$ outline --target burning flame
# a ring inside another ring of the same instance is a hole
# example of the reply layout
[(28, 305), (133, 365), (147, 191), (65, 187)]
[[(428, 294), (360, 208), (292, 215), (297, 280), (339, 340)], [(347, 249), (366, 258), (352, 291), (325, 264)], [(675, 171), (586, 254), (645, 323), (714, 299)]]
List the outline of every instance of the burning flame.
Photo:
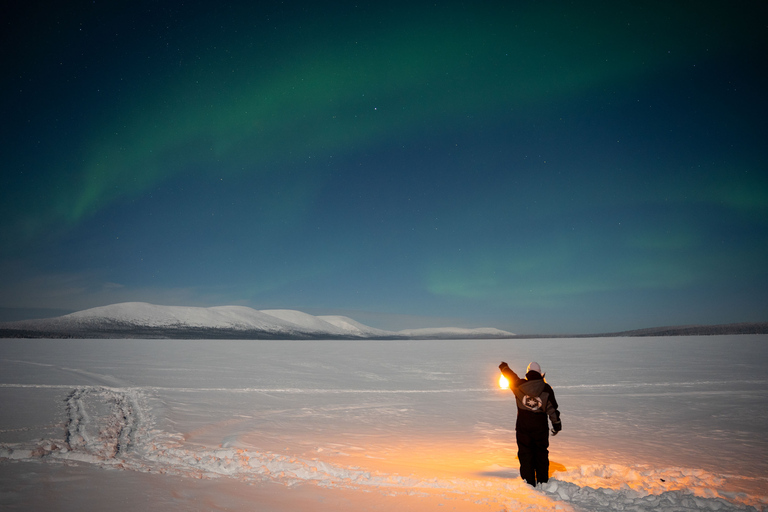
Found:
[(509, 389), (509, 382), (507, 378), (502, 374), (499, 379), (499, 387), (503, 389)]

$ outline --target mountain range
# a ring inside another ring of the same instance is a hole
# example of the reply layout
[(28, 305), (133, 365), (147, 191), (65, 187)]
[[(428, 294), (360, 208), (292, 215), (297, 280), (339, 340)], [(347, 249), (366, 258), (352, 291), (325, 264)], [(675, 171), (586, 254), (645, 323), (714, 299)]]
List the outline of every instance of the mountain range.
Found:
[(159, 338), (182, 339), (429, 339), (577, 338), (592, 337), (621, 337), (756, 334), (768, 334), (768, 322), (709, 325), (691, 325), (658, 327), (618, 332), (590, 334), (517, 334), (493, 328), (473, 328), (443, 327), (389, 331), (370, 327), (345, 316), (314, 316), (300, 311), (283, 309), (256, 310), (245, 306), (191, 307), (155, 305), (141, 302), (128, 302), (93, 308), (57, 317), (9, 322), (0, 322), (0, 338)]
[(0, 337), (11, 338), (161, 338), (184, 339), (484, 339), (513, 337), (512, 333), (492, 328), (465, 329), (453, 327), (388, 331), (367, 326), (345, 316), (315, 316), (295, 310), (278, 309), (270, 310), (257, 310), (243, 306), (191, 307), (155, 305), (141, 302), (128, 302), (93, 308), (53, 318), (0, 323)]

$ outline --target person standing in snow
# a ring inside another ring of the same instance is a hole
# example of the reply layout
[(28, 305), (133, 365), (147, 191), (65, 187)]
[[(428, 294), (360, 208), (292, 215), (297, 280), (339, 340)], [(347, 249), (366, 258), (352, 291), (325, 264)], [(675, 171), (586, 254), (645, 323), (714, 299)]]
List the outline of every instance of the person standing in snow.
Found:
[(552, 424), (552, 434), (556, 435), (562, 428), (558, 406), (553, 390), (545, 380), (539, 364), (533, 361), (528, 365), (525, 379), (520, 379), (505, 361), (498, 365), (502, 373), (507, 379), (515, 396), (517, 405), (516, 436), (520, 466), (520, 476), (529, 484), (535, 487), (537, 483), (544, 483), (548, 481), (549, 460), (548, 458), (549, 434), (548, 417)]

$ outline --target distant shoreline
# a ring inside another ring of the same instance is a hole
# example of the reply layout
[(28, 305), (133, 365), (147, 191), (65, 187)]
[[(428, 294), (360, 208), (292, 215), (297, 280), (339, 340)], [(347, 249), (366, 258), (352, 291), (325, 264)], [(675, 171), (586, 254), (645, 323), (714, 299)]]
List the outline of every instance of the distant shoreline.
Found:
[(478, 328), (438, 327), (391, 331), (370, 327), (348, 317), (335, 315), (314, 316), (297, 310), (275, 309), (258, 310), (242, 306), (195, 307), (158, 305), (141, 302), (127, 302), (93, 308), (54, 318), (0, 323), (0, 338), (147, 339), (193, 339), (300, 340), (463, 340), (498, 339), (573, 338), (760, 334), (768, 334), (768, 322), (705, 325), (664, 326), (618, 332), (577, 334), (520, 334), (489, 327)]
[(515, 334), (513, 338), (523, 339), (546, 338), (582, 338), (605, 337), (642, 337), (665, 336), (687, 336), (720, 335), (761, 334), (768, 334), (768, 322), (755, 322), (753, 323), (741, 323), (709, 325), (667, 326), (616, 332), (585, 334)]
[[(294, 334), (290, 336), (282, 334), (270, 335), (262, 331), (250, 331), (246, 330), (186, 327), (163, 328), (144, 327), (140, 328), (133, 327), (124, 329), (68, 331), (22, 329), (0, 329), (0, 338), (31, 339), (49, 338), (54, 339), (208, 339), (215, 340), (222, 339), (265, 340), (325, 340), (344, 339), (365, 341), (370, 340), (414, 340), (463, 339), (459, 337), (433, 336), (406, 336), (402, 335), (374, 336), (308, 335), (303, 336)], [(768, 334), (768, 322), (709, 325), (668, 326), (607, 333), (575, 334), (518, 334), (483, 338), (475, 337), (464, 339), (541, 339), (564, 338), (685, 336), (733, 335)]]

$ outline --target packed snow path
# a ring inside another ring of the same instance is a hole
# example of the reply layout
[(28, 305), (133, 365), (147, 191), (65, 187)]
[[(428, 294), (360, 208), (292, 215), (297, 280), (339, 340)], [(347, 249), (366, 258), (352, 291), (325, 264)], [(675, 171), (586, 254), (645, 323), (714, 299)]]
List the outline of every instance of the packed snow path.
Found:
[[(298, 361), (300, 371), (277, 377), (285, 368), (269, 370), (276, 360), (252, 370), (261, 375), (245, 379), (262, 385), (253, 388), (232, 385), (242, 378), (210, 361), (196, 363), (197, 375), (191, 376), (189, 361), (175, 368), (162, 359), (154, 367), (145, 357), (139, 370), (135, 363), (75, 365), (50, 358), (38, 361), (14, 354), (2, 360), (4, 378), (0, 390), (5, 405), (0, 428), (0, 465), (21, 462), (42, 464), (79, 465), (144, 473), (173, 475), (186, 479), (230, 480), (246, 484), (279, 483), (291, 490), (305, 485), (419, 499), (437, 496), (450, 502), (476, 505), (478, 510), (764, 510), (768, 501), (758, 493), (733, 487), (733, 481), (758, 489), (765, 484), (763, 477), (710, 472), (682, 460), (680, 465), (624, 464), (613, 461), (576, 463), (560, 455), (568, 436), (553, 438), (552, 452), (554, 475), (550, 482), (534, 490), (519, 480), (514, 453), (514, 433), (508, 423), (513, 414), (500, 419), (497, 407), (509, 408), (508, 398), (491, 387), (455, 379), (456, 371), (443, 360), (435, 367), (378, 359), (383, 368), (350, 366), (356, 377), (338, 375), (338, 368), (319, 358), (309, 357)], [(752, 377), (730, 382), (709, 374), (707, 380), (677, 382), (672, 392), (669, 386), (633, 386), (633, 392), (655, 402), (667, 393), (691, 402), (689, 388), (712, 386), (764, 390), (765, 382)], [(554, 385), (562, 403), (573, 403), (585, 384)], [(623, 385), (608, 380), (592, 391), (591, 400), (603, 393), (611, 398)], [(48, 404), (49, 410), (37, 410), (33, 419), (25, 418), (22, 405)], [(571, 437), (580, 438), (578, 414), (571, 410)], [(755, 463), (763, 463), (763, 444), (753, 444)], [(52, 381), (75, 378), (91, 384), (65, 384)], [(133, 379), (161, 385), (127, 385)], [(149, 378), (153, 370), (166, 375), (159, 379)], [(454, 464), (459, 471), (437, 469)], [(475, 440), (464, 447), (461, 443), (468, 436)], [(510, 347), (494, 346), (494, 353)], [(167, 386), (172, 380), (182, 386)], [(370, 349), (360, 356), (372, 356)]]

